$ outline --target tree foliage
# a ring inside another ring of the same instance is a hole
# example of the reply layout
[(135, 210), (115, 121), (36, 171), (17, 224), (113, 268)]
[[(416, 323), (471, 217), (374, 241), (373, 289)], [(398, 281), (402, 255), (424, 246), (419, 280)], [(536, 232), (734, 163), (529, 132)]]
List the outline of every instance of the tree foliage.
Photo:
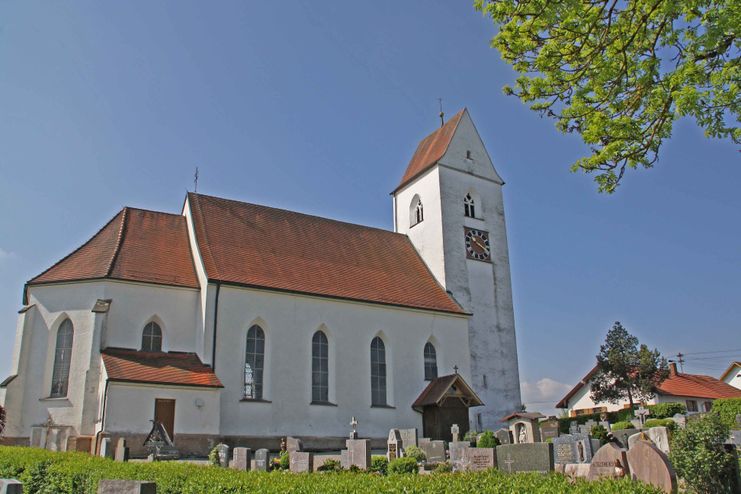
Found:
[(605, 401), (612, 403), (617, 403), (627, 398), (632, 409), (635, 400), (644, 401), (650, 399), (654, 394), (656, 388), (669, 374), (666, 359), (661, 356), (657, 349), (649, 350), (647, 346), (643, 344), (639, 345), (638, 339), (627, 331), (619, 322), (615, 322), (613, 326), (608, 332), (604, 344), (600, 346), (600, 351), (597, 357), (597, 370), (592, 378), (591, 393), (591, 399), (596, 402)]
[(505, 87), (505, 93), (515, 95), (543, 115), (555, 119), (559, 131), (580, 133), (592, 155), (578, 159), (571, 169), (594, 173), (600, 191), (611, 193), (617, 187), (627, 168), (650, 167), (657, 161), (662, 141), (671, 135), (673, 122), (684, 115), (693, 118), (708, 136), (741, 142), (741, 130), (738, 126), (740, 103), (741, 3), (735, 0), (474, 0), (475, 7), (493, 19), (501, 28), (491, 43), (520, 75), (513, 87)]

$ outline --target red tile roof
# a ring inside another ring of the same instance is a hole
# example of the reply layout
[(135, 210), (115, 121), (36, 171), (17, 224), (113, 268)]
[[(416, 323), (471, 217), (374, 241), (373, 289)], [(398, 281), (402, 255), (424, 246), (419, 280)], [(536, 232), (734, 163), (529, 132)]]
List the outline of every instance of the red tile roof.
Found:
[(29, 281), (29, 285), (56, 282), (106, 278), (146, 282), (195, 288), (199, 286), (193, 264), (185, 218), (179, 215), (125, 207), (86, 243), (42, 273)]
[(209, 279), (226, 283), (377, 303), (455, 313), (464, 313), (460, 306), (450, 297), (432, 275), (407, 236), (383, 230), (262, 206), (209, 196), (191, 193), (188, 197), (198, 245)]
[(466, 109), (461, 110), (440, 128), (429, 135), (420, 142), (399, 184), (394, 192), (398, 190), (426, 171), (441, 159), (447, 151), (449, 145), (460, 121)]
[(178, 385), (220, 388), (224, 386), (210, 367), (202, 363), (198, 356), (193, 353), (169, 353), (145, 352), (127, 349), (113, 348), (107, 348), (101, 353), (109, 381), (171, 385)]

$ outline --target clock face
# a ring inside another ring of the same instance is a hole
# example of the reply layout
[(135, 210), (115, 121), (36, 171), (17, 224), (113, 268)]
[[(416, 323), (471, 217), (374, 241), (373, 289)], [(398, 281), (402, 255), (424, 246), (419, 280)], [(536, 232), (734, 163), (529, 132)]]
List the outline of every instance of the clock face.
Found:
[(483, 261), (490, 261), (490, 248), (489, 233), (484, 231), (469, 228), (465, 228), (465, 239), (466, 253), (468, 258)]

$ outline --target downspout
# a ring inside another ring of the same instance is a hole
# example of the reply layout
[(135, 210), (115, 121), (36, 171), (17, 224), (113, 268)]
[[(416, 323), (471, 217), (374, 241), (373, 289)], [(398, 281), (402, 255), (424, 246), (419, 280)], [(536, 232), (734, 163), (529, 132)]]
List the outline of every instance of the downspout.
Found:
[(221, 282), (217, 280), (216, 285), (216, 291), (214, 312), (213, 329), (212, 355), (211, 363), (212, 371), (216, 372), (215, 371), (215, 365), (216, 347), (217, 335), (218, 313)]
[(105, 428), (105, 420), (107, 404), (107, 397), (109, 386), (109, 379), (106, 379), (103, 398), (103, 406), (101, 416), (101, 428), (96, 434), (95, 440), (94, 455), (97, 456), (98, 454), (99, 439)]

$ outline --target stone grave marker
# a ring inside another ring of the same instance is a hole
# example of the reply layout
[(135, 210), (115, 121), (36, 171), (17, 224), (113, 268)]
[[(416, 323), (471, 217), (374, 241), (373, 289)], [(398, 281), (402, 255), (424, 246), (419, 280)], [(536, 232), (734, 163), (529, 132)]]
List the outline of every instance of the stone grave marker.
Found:
[(100, 447), (100, 457), (113, 458), (113, 453), (111, 442), (111, 437), (104, 437), (101, 442)]
[(559, 436), (559, 425), (558, 420), (554, 419), (550, 419), (540, 422), (541, 439), (544, 443), (548, 439), (552, 439)]
[(310, 473), (313, 469), (313, 453), (297, 451), (289, 452), (289, 468), (292, 473)]
[(663, 452), (668, 455), (670, 451), (669, 438), (669, 431), (666, 427), (662, 426), (659, 426), (648, 429), (646, 433), (651, 441)]
[(156, 494), (156, 483), (149, 481), (123, 480), (99, 480), (97, 494)]
[(423, 437), (419, 439), (419, 443), (418, 445), (421, 449), (423, 445), (424, 444), (428, 444), (432, 441), (430, 440), (432, 439)]
[(646, 409), (643, 405), (640, 405), (638, 409), (635, 411), (635, 415), (636, 415), (640, 422), (640, 428), (643, 428), (644, 425), (648, 416), (650, 416), (650, 410)]
[(402, 456), (403, 442), (399, 429), (391, 429), (388, 436), (387, 443), (387, 457), (388, 461), (391, 461), (401, 456)]
[(686, 425), (686, 416), (683, 414), (678, 414), (680, 413), (673, 415), (672, 419), (680, 428), (684, 428)]
[(459, 424), (453, 424), (451, 427), (451, 431), (452, 441), (454, 442), (458, 442), (460, 441), (459, 432), (460, 434), (460, 429), (458, 425)]
[(22, 494), (23, 490), (21, 482), (15, 479), (0, 479), (0, 494)]
[(127, 462), (129, 459), (129, 448), (126, 444), (125, 438), (119, 438), (117, 444), (114, 457), (114, 460), (118, 462)]
[(496, 462), (500, 470), (509, 473), (525, 471), (532, 471), (546, 473), (554, 470), (554, 463), (553, 444), (547, 443), (526, 443), (522, 444), (517, 444), (501, 445), (496, 448)]
[(579, 429), (579, 425), (577, 421), (571, 421), (570, 423), (569, 430), (569, 434), (575, 434), (580, 432)]
[(582, 463), (577, 463), (575, 464), (562, 464), (560, 465), (556, 464), (556, 471), (564, 470), (561, 473), (573, 479), (580, 478), (587, 478), (589, 473), (590, 464)]
[(598, 450), (592, 459), (591, 463), (588, 470), (588, 480), (595, 480), (606, 477), (611, 478), (622, 477), (629, 474), (629, 469), (627, 457), (627, 451), (613, 443), (607, 443)]
[(233, 451), (233, 459), (231, 464), (231, 468), (242, 471), (249, 471), (251, 467), (251, 449), (244, 447), (235, 447)]
[(418, 446), (418, 433), (416, 428), (409, 428), (405, 429), (399, 429), (399, 433), (400, 433), (403, 445), (405, 448), (411, 446)]
[(371, 464), (371, 447), (369, 439), (349, 439), (346, 441), (347, 451), (347, 460), (348, 468), (353, 465), (354, 465), (363, 470), (368, 470)]
[(640, 430), (634, 429), (625, 429), (623, 430), (613, 431), (614, 438), (618, 440), (623, 447), (629, 449), (630, 445), (629, 441), (632, 436), (640, 434)]
[(496, 467), (496, 459), (495, 448), (472, 448), (471, 447), (463, 449), (463, 462), (467, 471), (484, 471)]
[(590, 419), (585, 422), (581, 428), (580, 432), (586, 433), (587, 434), (591, 434), (592, 430), (597, 424), (597, 422), (591, 419)]
[(270, 471), (269, 453), (268, 449), (263, 448), (259, 449), (255, 453), (255, 471)]
[(653, 444), (647, 441), (637, 441), (632, 448), (628, 450), (627, 457), (631, 478), (639, 480), (655, 486), (667, 493), (672, 494), (677, 493), (677, 478), (673, 468), (667, 456)]
[(563, 464), (574, 463), (590, 463), (593, 454), (592, 443), (588, 434), (580, 433), (556, 437), (553, 440), (554, 454), (555, 462)]
[(425, 453), (427, 463), (430, 464), (441, 463), (446, 461), (445, 446), (445, 442), (441, 440), (433, 440), (428, 443), (421, 443), (420, 446)]
[(508, 428), (501, 428), (495, 432), (495, 436), (499, 441), (501, 445), (511, 444), (512, 442), (511, 434)]
[(303, 443), (301, 439), (293, 437), (288, 436), (286, 439), (286, 451), (290, 452), (297, 451), (303, 451)]
[(449, 442), (449, 451), (450, 461), (455, 471), (464, 470), (467, 468), (463, 465), (465, 457), (466, 450), (470, 448), (470, 442), (465, 441), (459, 441), (455, 442)]
[(219, 466), (224, 467), (228, 467), (229, 457), (229, 446), (223, 443), (219, 443), (216, 447), (218, 455)]

